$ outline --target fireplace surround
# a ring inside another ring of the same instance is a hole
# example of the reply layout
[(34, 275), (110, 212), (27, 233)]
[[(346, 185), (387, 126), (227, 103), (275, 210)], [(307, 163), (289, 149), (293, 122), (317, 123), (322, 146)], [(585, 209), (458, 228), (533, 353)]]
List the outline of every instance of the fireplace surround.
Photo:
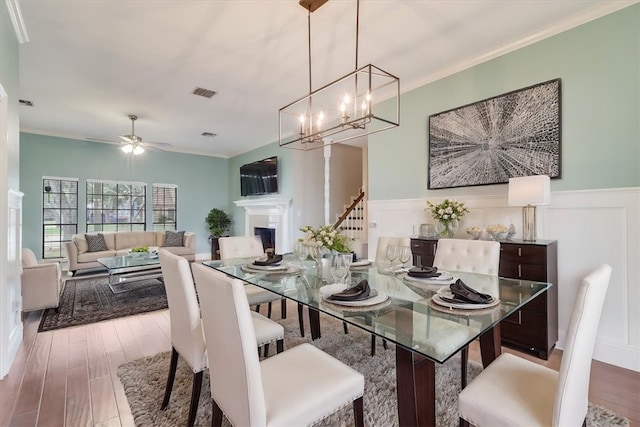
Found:
[(265, 228), (271, 228), (275, 230), (275, 249), (278, 254), (286, 253), (291, 251), (290, 232), (290, 209), (291, 199), (282, 197), (257, 197), (234, 201), (234, 205), (245, 208), (245, 236), (254, 236), (254, 227)]

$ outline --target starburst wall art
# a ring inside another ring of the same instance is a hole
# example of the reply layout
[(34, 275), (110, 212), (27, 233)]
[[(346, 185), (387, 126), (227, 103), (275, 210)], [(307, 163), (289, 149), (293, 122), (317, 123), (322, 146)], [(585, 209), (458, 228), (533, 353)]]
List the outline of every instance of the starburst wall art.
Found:
[(561, 120), (560, 78), (429, 116), (428, 123), (428, 189), (434, 189), (506, 183), (510, 177), (537, 175), (547, 175), (552, 178), (560, 178)]

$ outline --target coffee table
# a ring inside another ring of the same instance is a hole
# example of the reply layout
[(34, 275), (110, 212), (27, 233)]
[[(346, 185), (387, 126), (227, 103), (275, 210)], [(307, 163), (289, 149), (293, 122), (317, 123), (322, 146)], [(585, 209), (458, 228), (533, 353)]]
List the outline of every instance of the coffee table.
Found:
[(160, 263), (159, 257), (146, 254), (138, 254), (134, 255), (130, 255), (101, 258), (96, 260), (107, 269), (109, 274), (109, 286), (113, 293), (120, 293), (129, 291), (131, 289), (119, 289), (118, 286), (123, 284), (155, 278), (162, 278)]

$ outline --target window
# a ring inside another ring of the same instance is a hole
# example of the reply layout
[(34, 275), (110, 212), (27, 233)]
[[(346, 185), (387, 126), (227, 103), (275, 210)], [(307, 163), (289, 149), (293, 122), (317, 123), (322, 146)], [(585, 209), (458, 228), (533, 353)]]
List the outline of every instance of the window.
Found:
[(177, 230), (177, 186), (169, 184), (153, 184), (152, 189), (153, 219), (153, 230)]
[(142, 183), (87, 180), (86, 202), (87, 232), (104, 231), (144, 231), (146, 227), (146, 185)]
[(64, 242), (71, 241), (73, 234), (77, 233), (78, 215), (78, 179), (70, 178), (60, 178), (44, 177), (43, 180), (43, 246), (42, 259), (64, 257), (63, 250)]

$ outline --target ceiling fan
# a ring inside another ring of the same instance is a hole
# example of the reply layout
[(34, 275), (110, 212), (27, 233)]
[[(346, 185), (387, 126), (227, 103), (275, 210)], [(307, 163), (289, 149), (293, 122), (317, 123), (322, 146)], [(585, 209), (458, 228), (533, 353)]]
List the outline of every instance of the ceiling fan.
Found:
[(138, 117), (135, 115), (130, 115), (128, 116), (131, 121), (131, 134), (127, 135), (120, 135), (121, 141), (117, 141), (94, 138), (86, 138), (89, 140), (111, 143), (121, 145), (121, 150), (127, 154), (132, 153), (135, 155), (142, 154), (147, 149), (152, 149), (150, 150), (158, 149), (162, 150), (163, 148), (170, 147), (172, 144), (161, 142), (143, 142), (142, 138), (136, 135), (134, 129), (134, 124)]

